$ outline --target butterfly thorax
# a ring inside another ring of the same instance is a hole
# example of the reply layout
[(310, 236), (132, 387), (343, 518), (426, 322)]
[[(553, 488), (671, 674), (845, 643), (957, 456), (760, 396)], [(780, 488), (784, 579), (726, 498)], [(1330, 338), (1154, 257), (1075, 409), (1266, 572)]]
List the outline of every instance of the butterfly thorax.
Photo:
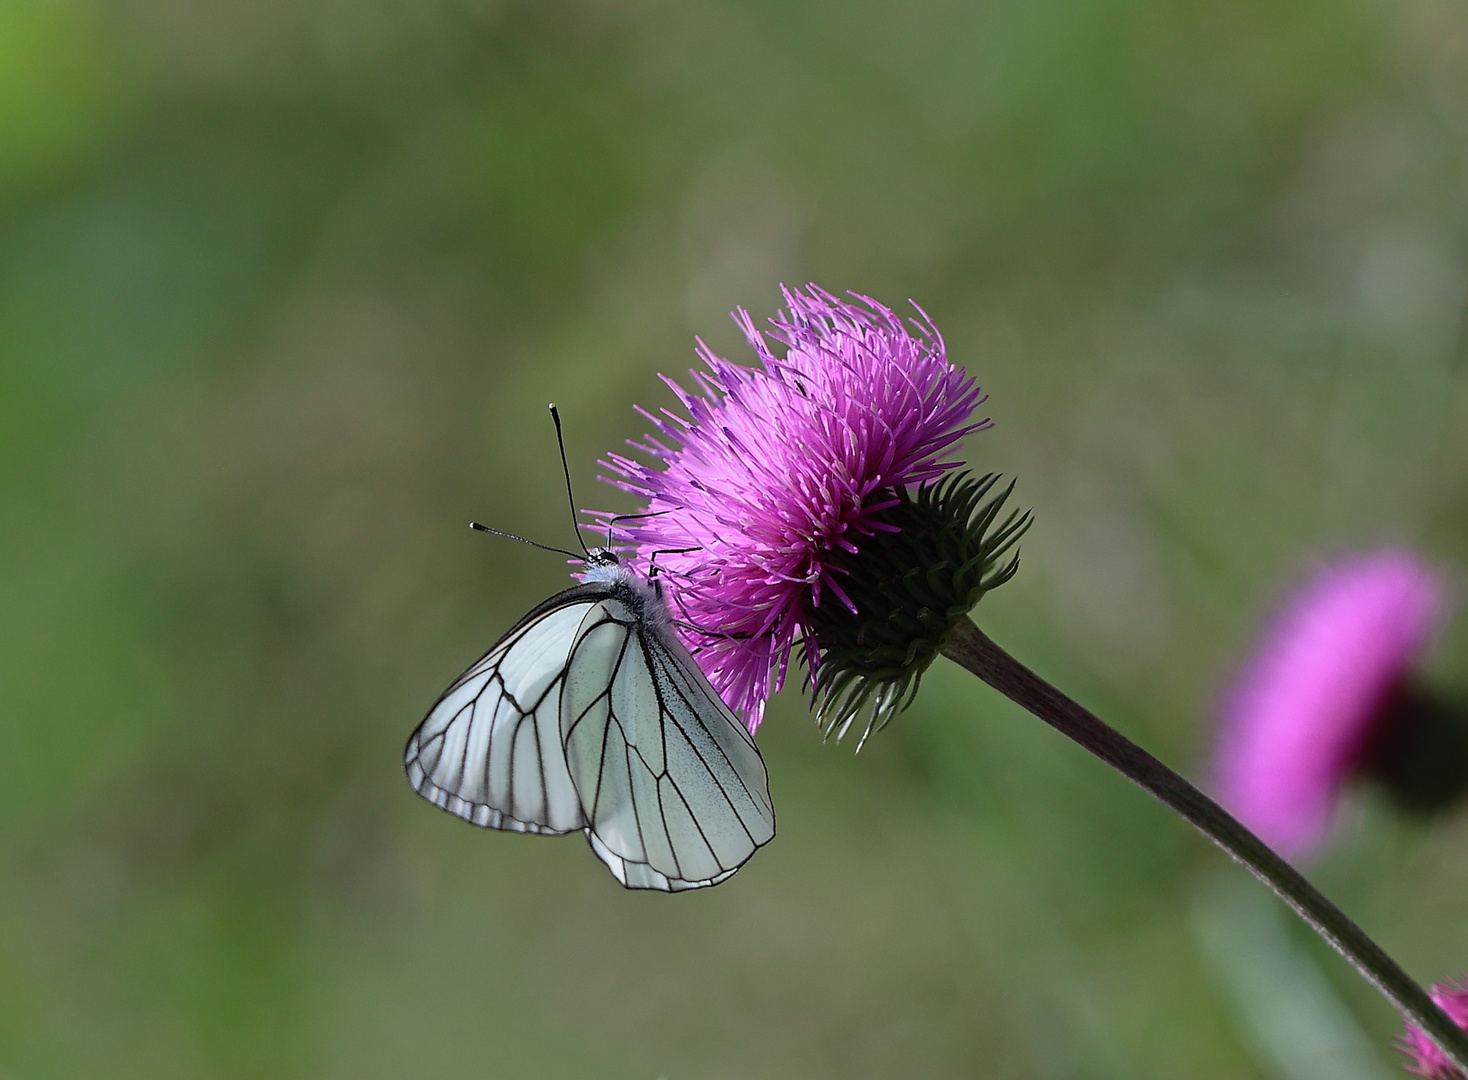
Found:
[(611, 597), (625, 605), (636, 620), (646, 625), (662, 627), (668, 619), (667, 608), (659, 585), (646, 580), (627, 567), (615, 553), (605, 548), (594, 547), (589, 550), (582, 577), (584, 582), (602, 584), (606, 586)]

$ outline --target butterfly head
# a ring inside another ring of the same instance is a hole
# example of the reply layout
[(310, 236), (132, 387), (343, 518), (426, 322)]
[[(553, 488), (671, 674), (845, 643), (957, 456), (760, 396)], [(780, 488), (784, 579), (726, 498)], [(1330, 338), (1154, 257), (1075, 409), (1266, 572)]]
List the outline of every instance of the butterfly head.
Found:
[(585, 567), (584, 580), (591, 581), (610, 581), (622, 575), (623, 573), (621, 560), (617, 554), (609, 549), (600, 547), (593, 547), (588, 549), (584, 563)]

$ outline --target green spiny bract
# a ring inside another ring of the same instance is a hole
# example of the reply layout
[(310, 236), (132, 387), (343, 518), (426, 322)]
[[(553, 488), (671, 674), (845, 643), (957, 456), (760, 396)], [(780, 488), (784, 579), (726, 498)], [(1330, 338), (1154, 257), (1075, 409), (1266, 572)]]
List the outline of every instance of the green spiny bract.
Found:
[(813, 674), (815, 714), (826, 735), (841, 738), (865, 708), (868, 716), (857, 748), (913, 700), (922, 674), (941, 650), (953, 628), (987, 592), (1012, 578), (1020, 560), (1013, 547), (1030, 524), (1030, 514), (1013, 511), (998, 519), (1014, 483), (992, 495), (1000, 476), (953, 472), (928, 485), (895, 492), (899, 503), (875, 517), (898, 531), (879, 531), (860, 539), (858, 553), (837, 556), (834, 562), (846, 574), (838, 580), (856, 608), (855, 614), (828, 592), (819, 608), (810, 608), (803, 648), (807, 668)]

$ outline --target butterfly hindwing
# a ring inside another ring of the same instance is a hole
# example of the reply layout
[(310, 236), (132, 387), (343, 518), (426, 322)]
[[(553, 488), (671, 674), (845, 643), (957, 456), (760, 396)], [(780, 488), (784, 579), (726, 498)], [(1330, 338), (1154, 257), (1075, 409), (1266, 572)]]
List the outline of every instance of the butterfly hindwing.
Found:
[[(681, 642), (670, 634), (648, 640), (649, 649), (658, 670), (669, 717), (682, 740), (669, 739), (670, 748), (684, 746), (697, 757), (730, 812), (717, 817), (706, 831), (717, 856), (724, 863), (750, 838), (758, 847), (774, 836), (774, 815), (764, 763), (747, 728), (724, 703)], [(702, 775), (691, 766), (688, 771), (694, 778)], [(707, 796), (710, 801), (718, 801), (711, 790)], [(748, 858), (752, 849), (739, 860)]]
[(423, 798), (477, 825), (523, 832), (561, 834), (587, 826), (579, 798), (567, 770), (559, 722), (560, 699), (569, 655), (583, 620), (605, 594), (604, 587), (582, 585), (552, 597), (525, 617), (446, 691), (408, 741), (403, 764), (410, 783)]
[[(727, 878), (775, 833), (765, 768), (748, 732), (717, 695), (693, 659), (656, 612), (639, 611), (619, 598), (609, 598), (586, 616), (568, 657), (561, 713), (568, 768), (582, 800), (590, 845), (625, 886), (675, 891), (715, 884)], [(644, 604), (662, 602), (648, 589)]]

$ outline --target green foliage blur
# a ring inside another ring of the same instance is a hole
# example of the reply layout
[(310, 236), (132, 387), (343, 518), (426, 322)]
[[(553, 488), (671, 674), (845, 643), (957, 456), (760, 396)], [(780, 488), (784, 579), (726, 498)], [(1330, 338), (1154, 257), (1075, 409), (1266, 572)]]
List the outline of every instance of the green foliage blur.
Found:
[[(989, 393), (994, 429), (968, 440), (973, 465), (1019, 476), (1016, 503), (1036, 510), (1019, 575), (976, 612), (989, 634), (1168, 761), (1203, 776), (1212, 702), (1282, 587), (1320, 555), (1392, 540), (1414, 543), (1448, 566), (1467, 566), (1468, 9), (1449, 0), (854, 0), (5, 0), (0, 5), (0, 1078), (886, 1078), (1331, 1078), (1393, 1076), (1391, 1010), (1186, 828), (1107, 770), (940, 659), (914, 707), (865, 748), (823, 743), (793, 687), (761, 730), (780, 835), (727, 885), (678, 897), (624, 893), (581, 842), (479, 832), (417, 800), (400, 775), (401, 744), (441, 689), (528, 607), (569, 581), (559, 557), (468, 531), (471, 517), (562, 547), (572, 543), (547, 401), (561, 406), (580, 505), (631, 510), (594, 462), (648, 428), (633, 409), (674, 403), (655, 375), (687, 370), (696, 334), (734, 360), (747, 356), (727, 312), (774, 313), (782, 280), (920, 302)], [(1317, 880), (1423, 980), (1468, 969), (1468, 819), (1403, 822), (1368, 792), (1353, 800)], [(1440, 677), (1468, 688), (1468, 630), (1454, 630), (1432, 661)]]

